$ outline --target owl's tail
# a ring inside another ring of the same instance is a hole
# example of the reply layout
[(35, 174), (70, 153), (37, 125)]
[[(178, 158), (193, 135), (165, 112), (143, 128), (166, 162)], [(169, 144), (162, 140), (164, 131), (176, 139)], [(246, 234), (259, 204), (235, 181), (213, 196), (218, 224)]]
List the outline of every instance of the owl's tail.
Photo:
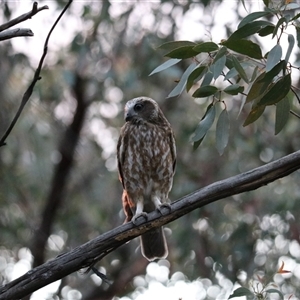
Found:
[(158, 228), (155, 228), (147, 232), (141, 236), (141, 250), (144, 257), (150, 261), (152, 261), (156, 259), (163, 259), (167, 257), (168, 253), (168, 249), (164, 233), (162, 227)]

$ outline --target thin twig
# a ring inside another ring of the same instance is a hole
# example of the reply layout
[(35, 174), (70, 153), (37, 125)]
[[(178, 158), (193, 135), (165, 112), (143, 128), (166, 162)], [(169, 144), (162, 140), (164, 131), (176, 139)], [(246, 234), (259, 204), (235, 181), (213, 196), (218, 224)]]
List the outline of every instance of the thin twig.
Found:
[(33, 32), (28, 28), (14, 28), (16, 29), (6, 30), (4, 32), (0, 32), (0, 41), (6, 40), (9, 39), (16, 37), (25, 36), (34, 36)]
[(296, 117), (300, 119), (300, 115), (299, 115), (293, 111), (291, 110), (290, 109), (290, 113)]
[(29, 19), (36, 14), (41, 11), (47, 9), (49, 9), (50, 8), (46, 5), (38, 8), (38, 3), (34, 1), (33, 6), (31, 11), (20, 16), (12, 20), (11, 20), (4, 24), (0, 25), (0, 32), (11, 27), (28, 19)]
[(292, 92), (295, 96), (299, 104), (300, 104), (300, 100), (298, 95), (294, 89), (295, 89), (297, 88), (292, 86), (291, 89)]
[(0, 147), (5, 145), (6, 143), (5, 142), (10, 133), (15, 125), (21, 114), (33, 91), (33, 89), (37, 81), (41, 79), (40, 75), (44, 60), (47, 54), (48, 48), (48, 43), (51, 35), (54, 29), (73, 1), (74, 0), (69, 0), (69, 1), (66, 5), (63, 10), (58, 17), (50, 30), (45, 41), (44, 46), (44, 50), (39, 62), (38, 68), (36, 70), (32, 81), (28, 88), (24, 94), (21, 103), (17, 112), (15, 116), (4, 135), (3, 136), (0, 141)]

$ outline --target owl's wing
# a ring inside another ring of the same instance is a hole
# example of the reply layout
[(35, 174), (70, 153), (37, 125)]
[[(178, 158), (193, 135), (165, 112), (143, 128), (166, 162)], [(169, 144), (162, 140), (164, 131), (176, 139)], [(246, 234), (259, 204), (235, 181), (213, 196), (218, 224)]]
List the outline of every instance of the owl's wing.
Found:
[(118, 141), (117, 148), (117, 159), (118, 163), (119, 179), (121, 181), (123, 188), (125, 190), (124, 181), (122, 166), (124, 162), (127, 142), (126, 143), (127, 139), (124, 128), (122, 128), (120, 136)]
[(176, 147), (174, 135), (171, 129), (168, 136), (169, 136), (169, 142), (171, 153), (173, 164), (173, 173), (175, 173), (176, 163)]

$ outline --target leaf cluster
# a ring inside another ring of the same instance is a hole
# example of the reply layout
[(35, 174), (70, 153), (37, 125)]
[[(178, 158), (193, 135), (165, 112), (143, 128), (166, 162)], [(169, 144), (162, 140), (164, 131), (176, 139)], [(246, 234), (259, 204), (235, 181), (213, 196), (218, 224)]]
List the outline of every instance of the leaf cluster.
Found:
[[(184, 60), (191, 59), (191, 62), (174, 88), (167, 97), (177, 97), (185, 90), (195, 98), (207, 98), (207, 109), (196, 128), (191, 140), (195, 149), (199, 146), (216, 119), (216, 103), (223, 103), (224, 107), (217, 119), (216, 130), (216, 147), (221, 155), (228, 143), (230, 125), (226, 103), (227, 99), (240, 95), (240, 111), (248, 104), (252, 106), (242, 125), (247, 126), (258, 120), (268, 106), (275, 107), (275, 134), (279, 133), (284, 127), (289, 119), (291, 108), (291, 103), (294, 97), (299, 99), (292, 81), (292, 69), (298, 69), (289, 62), (295, 45), (295, 38), (293, 34), (287, 34), (286, 31), (289, 26), (294, 26), (296, 30), (296, 37), (298, 45), (300, 44), (299, 28), (297, 22), (300, 14), (290, 15), (290, 10), (300, 9), (298, 4), (289, 4), (276, 8), (270, 8), (268, 1), (264, 1), (265, 10), (251, 13), (242, 19), (237, 28), (227, 39), (217, 43), (210, 41), (201, 42), (181, 41), (166, 42), (157, 48), (164, 51), (164, 56), (171, 58), (153, 70), (150, 75), (160, 72)], [(270, 36), (275, 45), (264, 54), (263, 46), (253, 41), (258, 37), (265, 39)], [(287, 42), (288, 46), (284, 54), (282, 45)]]

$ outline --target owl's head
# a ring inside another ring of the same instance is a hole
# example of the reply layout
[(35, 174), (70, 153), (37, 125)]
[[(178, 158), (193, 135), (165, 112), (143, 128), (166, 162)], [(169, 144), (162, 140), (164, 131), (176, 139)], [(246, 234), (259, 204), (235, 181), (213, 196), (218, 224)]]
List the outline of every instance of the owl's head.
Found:
[(165, 118), (156, 101), (150, 98), (142, 96), (143, 97), (138, 97), (131, 100), (126, 103), (124, 117), (126, 122), (130, 122), (137, 123), (144, 121), (153, 123), (157, 123), (161, 122)]

